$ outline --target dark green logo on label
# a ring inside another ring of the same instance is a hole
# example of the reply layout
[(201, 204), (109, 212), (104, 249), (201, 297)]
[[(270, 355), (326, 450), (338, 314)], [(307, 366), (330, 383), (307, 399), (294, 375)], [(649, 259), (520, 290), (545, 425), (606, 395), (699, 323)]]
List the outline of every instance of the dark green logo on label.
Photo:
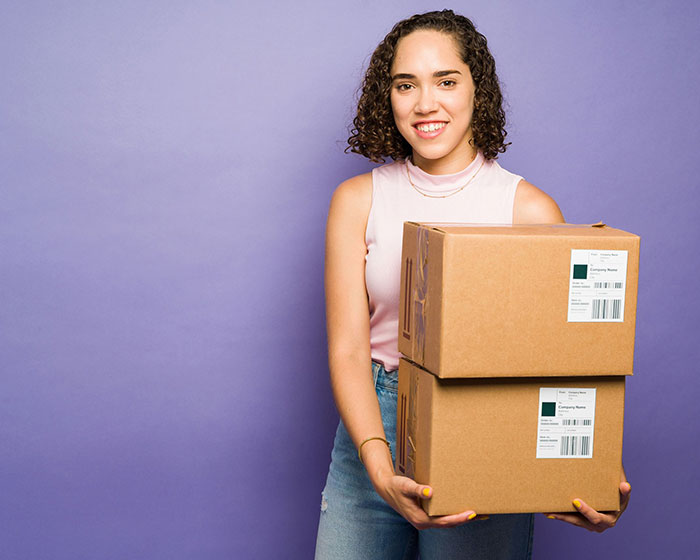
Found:
[(573, 264), (573, 279), (587, 279), (587, 265), (583, 264)]
[(542, 411), (541, 416), (546, 417), (554, 417), (556, 414), (556, 402), (542, 402)]

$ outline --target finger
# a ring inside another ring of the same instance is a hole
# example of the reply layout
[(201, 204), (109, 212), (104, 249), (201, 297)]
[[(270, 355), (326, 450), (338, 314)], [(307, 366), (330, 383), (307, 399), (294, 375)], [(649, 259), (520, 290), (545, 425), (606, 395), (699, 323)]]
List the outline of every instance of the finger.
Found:
[(574, 499), (573, 503), (576, 508), (595, 528), (595, 530), (601, 531), (606, 529), (615, 525), (616, 517), (615, 515), (607, 514), (599, 512), (587, 505), (586, 503), (579, 499)]
[(620, 503), (620, 511), (624, 511), (629, 501), (631, 492), (631, 485), (627, 481), (620, 483), (620, 492), (621, 496)]
[(477, 517), (476, 512), (470, 510), (461, 513), (442, 516), (434, 516), (430, 518), (431, 527), (436, 527), (445, 528), (464, 524), (473, 520)]
[(549, 519), (557, 520), (572, 524), (586, 529), (590, 531), (596, 531), (596, 527), (589, 522), (586, 518), (581, 515), (577, 514), (553, 513), (547, 513), (546, 516)]
[(399, 489), (404, 495), (411, 498), (428, 499), (432, 498), (433, 491), (431, 487), (426, 485), (421, 485), (409, 478), (402, 477)]
[(403, 515), (413, 526), (420, 530), (431, 527), (432, 525), (431, 518), (420, 508), (416, 507), (406, 511)]
[(601, 517), (600, 513), (589, 506), (582, 500), (578, 499), (574, 499), (573, 502), (574, 507), (590, 522), (595, 525), (600, 521)]
[(419, 484), (410, 478), (402, 477), (396, 477), (399, 479), (398, 490), (405, 496), (412, 499), (419, 498), (425, 500), (429, 499), (433, 494), (433, 490), (431, 487), (424, 484)]
[(625, 510), (629, 502), (631, 491), (631, 485), (626, 481), (621, 482), (619, 487), (620, 495), (620, 509), (616, 511), (604, 512), (613, 518), (613, 525)]
[(432, 528), (446, 528), (460, 525), (468, 521), (468, 515), (456, 514), (458, 515), (438, 516), (429, 516), (421, 509), (416, 506), (416, 509), (410, 508), (406, 516), (410, 523), (420, 530)]

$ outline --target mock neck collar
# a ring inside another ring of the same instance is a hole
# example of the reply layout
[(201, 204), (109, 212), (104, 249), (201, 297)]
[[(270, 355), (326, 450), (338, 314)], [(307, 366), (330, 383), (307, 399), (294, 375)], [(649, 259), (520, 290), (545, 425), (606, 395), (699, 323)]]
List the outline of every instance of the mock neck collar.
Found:
[(466, 168), (461, 171), (451, 174), (437, 175), (429, 174), (417, 166), (407, 157), (405, 161), (412, 183), (417, 190), (428, 195), (448, 196), (456, 192), (465, 186), (465, 184), (471, 180), (481, 167), (485, 159), (481, 152), (477, 152), (475, 157)]

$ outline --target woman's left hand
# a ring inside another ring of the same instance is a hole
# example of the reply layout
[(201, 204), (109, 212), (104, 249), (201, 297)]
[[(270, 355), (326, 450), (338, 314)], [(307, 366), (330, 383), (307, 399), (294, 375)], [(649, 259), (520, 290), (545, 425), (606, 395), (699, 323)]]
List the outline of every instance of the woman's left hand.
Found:
[(613, 512), (599, 512), (593, 509), (580, 499), (575, 499), (573, 502), (579, 513), (553, 513), (545, 514), (548, 518), (561, 520), (589, 530), (600, 533), (610, 528), (615, 526), (619, 518), (625, 510), (628, 504), (631, 491), (631, 485), (626, 481), (620, 482), (620, 510)]

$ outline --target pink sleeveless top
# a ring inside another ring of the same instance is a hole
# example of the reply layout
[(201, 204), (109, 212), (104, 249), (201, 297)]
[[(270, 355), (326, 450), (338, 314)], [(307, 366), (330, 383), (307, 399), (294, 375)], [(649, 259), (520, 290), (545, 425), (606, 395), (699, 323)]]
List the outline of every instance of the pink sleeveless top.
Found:
[[(504, 170), (496, 161), (486, 160), (480, 152), (465, 170), (455, 174), (430, 175), (408, 161), (386, 164), (372, 170), (373, 196), (365, 236), (367, 248), (365, 276), (369, 298), (371, 355), (373, 360), (382, 363), (387, 371), (398, 369), (400, 355), (398, 351), (398, 318), (403, 221), (487, 223), (511, 224), (515, 192), (521, 177)], [(414, 186), (408, 181), (407, 166)]]

